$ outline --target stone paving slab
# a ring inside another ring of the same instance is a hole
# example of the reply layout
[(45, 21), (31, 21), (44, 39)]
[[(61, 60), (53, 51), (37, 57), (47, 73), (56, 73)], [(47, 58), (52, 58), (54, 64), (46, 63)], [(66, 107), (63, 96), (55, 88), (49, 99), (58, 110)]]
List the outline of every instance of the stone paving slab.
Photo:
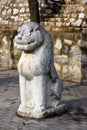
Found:
[(86, 85), (76, 84), (77, 83), (64, 82), (64, 87), (62, 96), (62, 100), (66, 103), (67, 107), (67, 112), (62, 115), (58, 117), (58, 116), (48, 118), (39, 120), (37, 120), (26, 118), (21, 118), (16, 115), (16, 112), (18, 107), (20, 103), (19, 85), (18, 76), (18, 72), (15, 70), (8, 70), (1, 68), (0, 69), (0, 130), (87, 130), (87, 87)]

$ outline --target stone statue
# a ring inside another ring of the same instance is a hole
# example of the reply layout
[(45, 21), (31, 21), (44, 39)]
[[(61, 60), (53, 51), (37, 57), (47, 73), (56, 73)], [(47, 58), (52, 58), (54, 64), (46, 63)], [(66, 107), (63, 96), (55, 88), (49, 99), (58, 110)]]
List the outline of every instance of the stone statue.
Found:
[(62, 86), (62, 82), (59, 78), (56, 71), (54, 66), (53, 51), (53, 42), (51, 37), (49, 33), (40, 25), (36, 23), (32, 22), (27, 22), (18, 29), (18, 33), (14, 40), (16, 44), (17, 48), (23, 51), (20, 59), (18, 64), (18, 68), (20, 83), (20, 87), (21, 103), (19, 107), (17, 112), (20, 116), (24, 117), (41, 118), (47, 117), (47, 116), (55, 114), (59, 114), (64, 111), (65, 107), (65, 105), (60, 103), (61, 98)]

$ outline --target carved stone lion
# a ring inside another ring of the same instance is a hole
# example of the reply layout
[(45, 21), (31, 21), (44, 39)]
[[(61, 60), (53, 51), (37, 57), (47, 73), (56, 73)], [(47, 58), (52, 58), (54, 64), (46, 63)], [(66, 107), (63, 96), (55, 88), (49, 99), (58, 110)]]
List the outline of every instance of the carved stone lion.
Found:
[(17, 48), (23, 51), (20, 59), (18, 65), (18, 69), (20, 80), (20, 87), (21, 103), (19, 107), (17, 112), (20, 116), (24, 117), (43, 118), (49, 115), (52, 115), (58, 113), (59, 115), (59, 112), (64, 110), (65, 106), (62, 104), (63, 105), (59, 105), (61, 97), (62, 87), (62, 83), (58, 76), (54, 66), (53, 51), (53, 42), (51, 37), (49, 33), (40, 25), (36, 23), (32, 22), (27, 22), (18, 29), (18, 33), (14, 40), (16, 44)]

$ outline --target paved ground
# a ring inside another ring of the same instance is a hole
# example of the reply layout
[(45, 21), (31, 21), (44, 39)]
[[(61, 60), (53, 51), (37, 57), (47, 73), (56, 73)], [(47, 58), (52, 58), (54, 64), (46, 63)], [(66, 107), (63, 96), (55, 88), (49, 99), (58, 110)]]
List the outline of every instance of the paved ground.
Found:
[(40, 120), (31, 120), (27, 118), (26, 119), (18, 117), (16, 114), (16, 111), (20, 103), (19, 88), (18, 79), (18, 75), (17, 71), (13, 70), (9, 70), (3, 69), (0, 68), (0, 130), (87, 130), (87, 86), (73, 83), (64, 82), (64, 88), (62, 96), (62, 100), (65, 101), (65, 102), (67, 106), (67, 112), (59, 117), (53, 117)]

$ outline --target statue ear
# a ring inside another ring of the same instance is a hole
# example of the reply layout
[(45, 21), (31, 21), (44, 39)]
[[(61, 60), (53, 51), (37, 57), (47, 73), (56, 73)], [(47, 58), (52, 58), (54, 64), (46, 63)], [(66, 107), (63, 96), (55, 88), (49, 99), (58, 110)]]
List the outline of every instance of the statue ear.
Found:
[(40, 25), (37, 25), (34, 30), (38, 30), (39, 26)]

